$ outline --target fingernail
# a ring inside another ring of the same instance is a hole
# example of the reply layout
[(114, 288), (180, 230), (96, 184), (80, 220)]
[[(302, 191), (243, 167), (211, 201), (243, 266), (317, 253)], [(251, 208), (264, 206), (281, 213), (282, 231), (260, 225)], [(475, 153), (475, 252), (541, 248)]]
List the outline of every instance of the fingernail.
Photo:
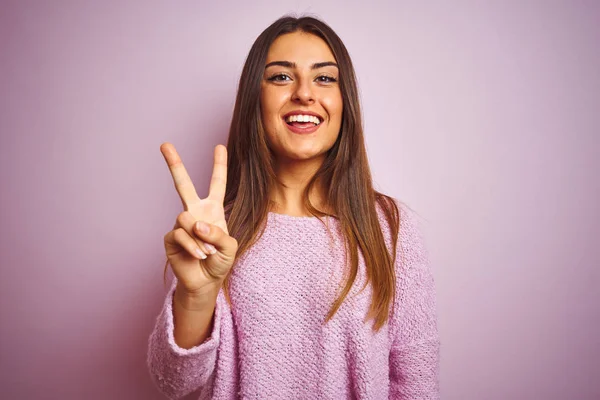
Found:
[(196, 227), (199, 232), (203, 234), (208, 234), (210, 230), (209, 226), (206, 223), (199, 221), (196, 223)]
[(195, 249), (197, 255), (202, 259), (206, 259), (208, 257), (198, 248)]
[(212, 245), (207, 243), (204, 244), (205, 249), (210, 253), (208, 254), (215, 254), (217, 252), (216, 248)]

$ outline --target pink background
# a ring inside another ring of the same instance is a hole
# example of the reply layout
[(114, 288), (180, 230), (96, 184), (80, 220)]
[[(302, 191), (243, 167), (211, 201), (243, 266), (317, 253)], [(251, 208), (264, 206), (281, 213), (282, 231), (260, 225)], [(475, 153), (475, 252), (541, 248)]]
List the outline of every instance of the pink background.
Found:
[(289, 11), (318, 14), (340, 34), (355, 61), (363, 103), (369, 155), (377, 188), (405, 201), (422, 216), (437, 285), (442, 346), (441, 392), (445, 400), (484, 399), (600, 399), (600, 225), (600, 6), (597, 1), (545, 1), (447, 2), (436, 6), (405, 2), (382, 4), (336, 1), (223, 2), (219, 5), (198, 2), (98, 1), (3, 1), (0, 10), (0, 110), (1, 154), (0, 399), (159, 399), (145, 365), (147, 340), (165, 295), (162, 282), (163, 238), (182, 209), (158, 146), (166, 140), (176, 144), (201, 196), (206, 195), (214, 145), (225, 142), (237, 83), (245, 57), (255, 37), (275, 19)]

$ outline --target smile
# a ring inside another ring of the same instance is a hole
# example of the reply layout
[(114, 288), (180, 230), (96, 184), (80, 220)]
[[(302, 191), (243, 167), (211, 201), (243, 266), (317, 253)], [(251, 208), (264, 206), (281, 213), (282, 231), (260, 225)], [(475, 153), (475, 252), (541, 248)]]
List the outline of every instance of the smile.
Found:
[(319, 115), (315, 113), (311, 112), (302, 112), (299, 110), (294, 112), (289, 113), (283, 116), (283, 119), (285, 123), (287, 128), (292, 132), (298, 134), (307, 134), (315, 132), (320, 126), (324, 119)]

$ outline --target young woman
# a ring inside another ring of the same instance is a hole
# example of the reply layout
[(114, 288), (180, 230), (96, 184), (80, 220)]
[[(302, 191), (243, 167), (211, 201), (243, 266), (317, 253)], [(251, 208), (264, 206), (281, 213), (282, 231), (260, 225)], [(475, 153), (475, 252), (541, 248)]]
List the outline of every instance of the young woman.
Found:
[(175, 226), (164, 238), (167, 257), (175, 277), (149, 341), (148, 364), (153, 379), (164, 394), (176, 399), (198, 389), (200, 398), (224, 399), (245, 398), (276, 399), (439, 399), (439, 349), (434, 282), (416, 218), (403, 204), (374, 190), (365, 149), (357, 87), (351, 59), (341, 40), (330, 27), (317, 19), (284, 17), (271, 24), (253, 43), (241, 76), (227, 146), (215, 147), (213, 172), (208, 198), (200, 199), (173, 145), (166, 143), (160, 146), (185, 209), (178, 216)]

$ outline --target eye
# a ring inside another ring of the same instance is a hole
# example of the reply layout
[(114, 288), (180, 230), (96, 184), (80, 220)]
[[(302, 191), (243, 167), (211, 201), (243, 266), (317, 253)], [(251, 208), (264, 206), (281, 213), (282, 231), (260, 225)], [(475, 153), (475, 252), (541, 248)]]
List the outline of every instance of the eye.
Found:
[(291, 80), (291, 79), (288, 75), (280, 73), (272, 76), (267, 79), (269, 81), (279, 82), (283, 82), (287, 80)]
[(334, 78), (330, 76), (324, 75), (320, 75), (322, 76), (317, 77), (317, 81), (321, 82), (322, 83), (332, 83), (337, 82), (337, 79)]

